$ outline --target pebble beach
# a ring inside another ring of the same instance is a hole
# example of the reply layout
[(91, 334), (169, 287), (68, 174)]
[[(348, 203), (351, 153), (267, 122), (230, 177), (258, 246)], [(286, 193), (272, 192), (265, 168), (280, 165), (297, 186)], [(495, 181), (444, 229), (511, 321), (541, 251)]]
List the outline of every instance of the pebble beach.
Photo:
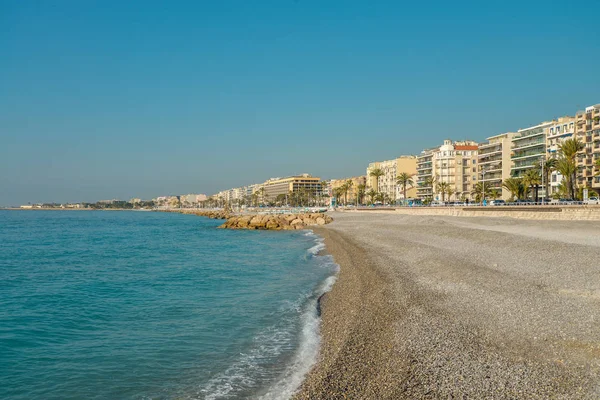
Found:
[(313, 230), (324, 237), (327, 250), (341, 267), (337, 283), (322, 299), (322, 343), (318, 362), (308, 375), (295, 399), (579, 399), (600, 399), (600, 263), (596, 262), (600, 247), (600, 222), (530, 221), (501, 218), (465, 218), (348, 212), (332, 214), (334, 223)]

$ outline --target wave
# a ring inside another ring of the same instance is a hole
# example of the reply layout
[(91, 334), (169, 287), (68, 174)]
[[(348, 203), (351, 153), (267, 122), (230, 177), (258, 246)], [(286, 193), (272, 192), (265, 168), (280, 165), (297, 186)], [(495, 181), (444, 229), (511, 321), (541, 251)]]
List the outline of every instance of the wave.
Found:
[[(331, 289), (337, 278), (338, 267), (331, 256), (317, 256), (324, 247), (323, 239), (313, 234), (316, 244), (306, 251), (322, 268), (330, 268), (334, 275), (328, 277), (313, 289), (293, 302), (288, 303), (280, 310), (282, 317), (277, 324), (266, 328), (255, 336), (251, 348), (247, 353), (241, 354), (238, 360), (226, 370), (209, 381), (201, 391), (201, 398), (209, 400), (237, 398), (253, 398), (263, 400), (285, 399), (291, 397), (299, 388), (305, 377), (317, 360), (320, 344), (320, 314), (318, 304), (320, 297)], [(264, 384), (265, 377), (273, 373), (273, 369), (279, 369), (278, 378), (267, 387), (260, 390), (260, 385)], [(292, 356), (285, 359), (284, 353)], [(299, 324), (300, 330), (293, 328)]]

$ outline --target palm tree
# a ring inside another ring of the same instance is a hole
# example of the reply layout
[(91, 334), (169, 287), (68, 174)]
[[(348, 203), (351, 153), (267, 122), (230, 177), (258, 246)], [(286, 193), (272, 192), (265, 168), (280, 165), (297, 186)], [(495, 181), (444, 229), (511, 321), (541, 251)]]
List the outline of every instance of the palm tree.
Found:
[(534, 168), (527, 170), (523, 176), (523, 183), (527, 192), (531, 188), (535, 190), (533, 197), (535, 198), (535, 202), (538, 202), (538, 189), (541, 182), (541, 178), (540, 173), (537, 169)]
[(522, 199), (524, 192), (525, 192), (523, 183), (521, 178), (516, 177), (506, 178), (502, 184), (502, 187), (509, 191), (511, 194), (510, 202), (515, 201), (515, 198)]
[(376, 178), (376, 185), (375, 189), (378, 190), (379, 190), (378, 182), (379, 184), (379, 178), (385, 174), (382, 169), (378, 168), (372, 169), (369, 175)]
[(450, 186), (446, 189), (446, 193), (448, 196), (448, 200), (450, 201), (453, 194), (456, 193), (456, 190)]
[(567, 186), (569, 189), (571, 199), (575, 199), (575, 185), (577, 178), (576, 158), (578, 153), (585, 149), (585, 144), (577, 138), (573, 137), (574, 138), (567, 139), (558, 145), (561, 153), (561, 158), (571, 165), (567, 166), (564, 162), (562, 165), (563, 169), (570, 172), (569, 178), (561, 172), (564, 178), (567, 178)]
[(347, 179), (343, 186), (344, 187), (345, 201), (346, 206), (348, 202), (348, 200), (347, 195), (348, 197), (348, 192), (351, 188), (353, 186), (353, 182), (351, 179)]
[(436, 181), (434, 177), (433, 176), (429, 176), (423, 180), (423, 186), (427, 187), (431, 187), (432, 189), (432, 194), (433, 192), (433, 185), (434, 185)]
[(479, 203), (483, 201), (484, 198), (489, 196), (490, 194), (491, 189), (489, 185), (485, 186), (483, 182), (477, 182), (474, 186), (472, 191), (471, 193), (475, 198), (475, 202)]
[(402, 172), (397, 178), (397, 183), (402, 186), (404, 204), (406, 204), (407, 197), (406, 190), (406, 186), (409, 185), (413, 188), (414, 183), (411, 177), (408, 173), (404, 172)]
[(500, 191), (497, 189), (491, 189), (489, 193), (489, 197), (493, 199), (494, 200), (499, 199), (501, 196), (501, 191)]
[[(364, 184), (359, 184), (357, 188), (358, 190), (357, 195), (358, 193), (358, 203), (360, 204), (364, 202), (364, 198), (366, 187), (366, 185)], [(357, 205), (358, 207), (358, 204)]]
[(574, 181), (576, 178), (576, 173), (577, 169), (576, 165), (574, 161), (562, 156), (558, 161), (557, 165), (557, 169), (563, 177), (563, 183), (566, 188), (568, 196), (572, 199), (575, 199)]
[(556, 170), (558, 162), (557, 158), (551, 158), (543, 161), (539, 161), (533, 166), (541, 174), (543, 170), (543, 177), (544, 182), (543, 182), (545, 197), (548, 197), (548, 190), (551, 173)]
[(374, 203), (375, 197), (376, 197), (378, 193), (374, 190), (372, 189), (365, 194), (370, 197), (371, 201), (370, 199), (371, 204)]
[(447, 191), (449, 187), (449, 184), (446, 182), (439, 182), (438, 184), (437, 182), (436, 188), (439, 194), (441, 194), (442, 198), (442, 202), (445, 202), (445, 196)]

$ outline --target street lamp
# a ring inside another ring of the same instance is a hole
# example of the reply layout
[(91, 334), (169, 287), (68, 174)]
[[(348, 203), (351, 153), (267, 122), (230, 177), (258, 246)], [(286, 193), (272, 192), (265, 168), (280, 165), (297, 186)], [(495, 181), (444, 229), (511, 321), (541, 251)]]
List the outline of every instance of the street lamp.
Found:
[(540, 160), (541, 168), (541, 177), (542, 187), (544, 190), (544, 194), (542, 198), (542, 205), (546, 204), (545, 203), (545, 199), (546, 195), (547, 195), (545, 186), (544, 185), (544, 165), (545, 157), (543, 156), (542, 155)]

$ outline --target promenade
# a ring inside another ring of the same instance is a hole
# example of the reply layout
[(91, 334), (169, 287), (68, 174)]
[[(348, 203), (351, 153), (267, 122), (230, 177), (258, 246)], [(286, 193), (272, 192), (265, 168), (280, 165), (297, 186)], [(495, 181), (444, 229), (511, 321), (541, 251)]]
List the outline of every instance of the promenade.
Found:
[(347, 212), (333, 213), (334, 223), (314, 230), (325, 237), (327, 249), (341, 266), (338, 281), (322, 301), (322, 345), (319, 362), (307, 378), (297, 398), (442, 399), (452, 398), (495, 399), (600, 399), (600, 264), (597, 260), (600, 249), (600, 223), (588, 221), (532, 221), (498, 218), (398, 215), (394, 213)]

